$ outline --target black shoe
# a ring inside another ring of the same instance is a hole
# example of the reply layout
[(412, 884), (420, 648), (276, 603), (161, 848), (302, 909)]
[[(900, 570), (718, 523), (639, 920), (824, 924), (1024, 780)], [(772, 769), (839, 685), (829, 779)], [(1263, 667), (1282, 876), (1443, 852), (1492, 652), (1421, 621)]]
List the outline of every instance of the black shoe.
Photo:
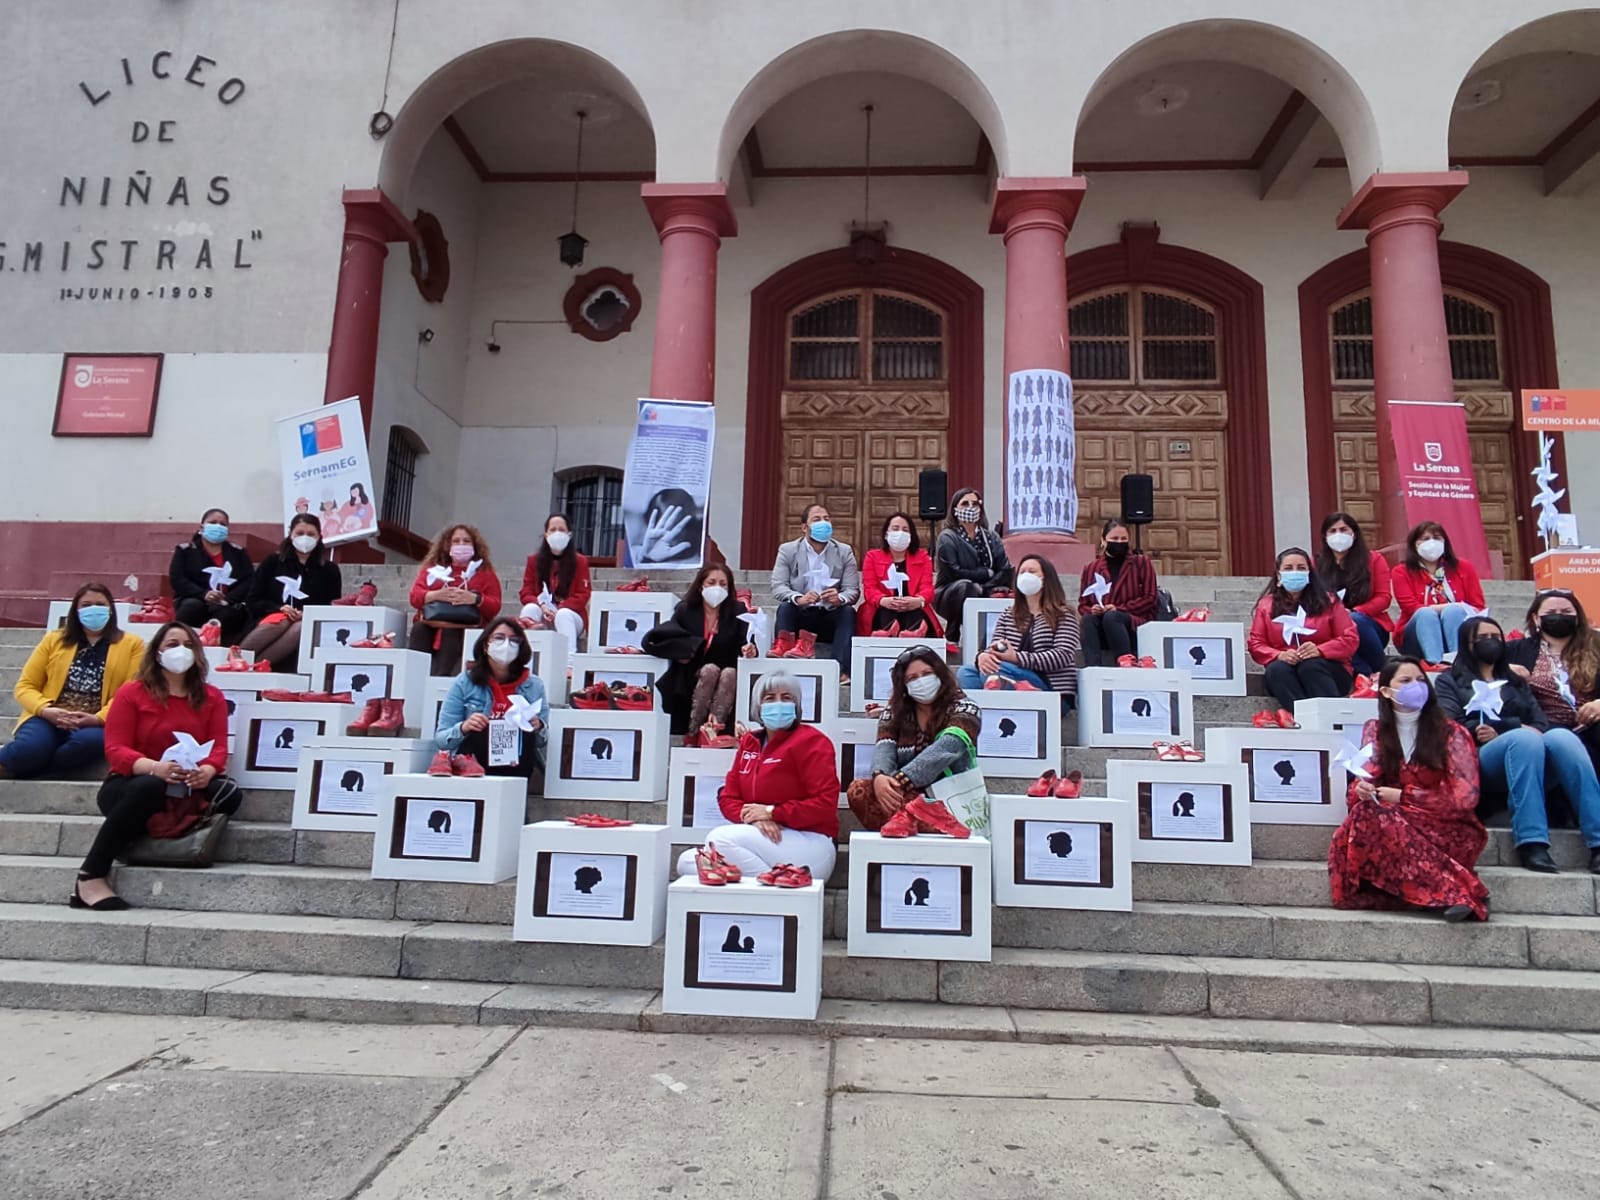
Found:
[(1517, 847), (1518, 856), (1524, 868), (1533, 872), (1553, 874), (1559, 873), (1559, 869), (1551, 857), (1548, 845), (1539, 843), (1528, 843)]
[(1473, 916), (1473, 910), (1470, 905), (1462, 904), (1447, 906), (1440, 914), (1447, 923), (1462, 923)]
[(92, 911), (124, 911), (132, 907), (128, 902), (119, 896), (113, 895), (103, 899), (91, 905), (84, 900), (79, 893), (77, 881), (68, 900), (69, 907), (77, 909), (88, 909)]

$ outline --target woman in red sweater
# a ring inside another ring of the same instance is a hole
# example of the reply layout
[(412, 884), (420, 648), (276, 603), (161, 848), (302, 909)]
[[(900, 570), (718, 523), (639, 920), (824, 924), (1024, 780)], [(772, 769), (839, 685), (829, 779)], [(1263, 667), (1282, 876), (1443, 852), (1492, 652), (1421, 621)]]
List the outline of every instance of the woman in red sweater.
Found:
[(1265, 667), (1265, 686), (1283, 710), (1292, 711), (1295, 701), (1315, 697), (1343, 697), (1352, 690), (1350, 662), (1359, 644), (1359, 636), (1345, 606), (1328, 592), (1311, 568), (1311, 559), (1305, 550), (1295, 547), (1279, 552), (1276, 575), (1269, 581), (1255, 609), (1246, 645), (1255, 661)]
[[(114, 859), (128, 844), (145, 834), (147, 821), (166, 808), (168, 798), (203, 792), (213, 811), (231, 814), (242, 799), (233, 782), (221, 773), (228, 756), (227, 707), (221, 692), (206, 684), (207, 664), (196, 634), (186, 625), (169, 621), (148, 644), (138, 677), (120, 686), (112, 700), (105, 727), (105, 752), (111, 772), (98, 793), (97, 803), (105, 819), (82, 865), (69, 904), (103, 912), (131, 907), (111, 889), (108, 878)], [(162, 758), (177, 742), (177, 733), (186, 734), (199, 744), (212, 743), (209, 751), (192, 770)]]
[(431, 675), (454, 676), (462, 669), (464, 629), (483, 627), (499, 613), (502, 603), (501, 587), (485, 540), (474, 526), (458, 524), (446, 527), (433, 542), (410, 591), (410, 605), (417, 611), (408, 641), (409, 648), (432, 654)]
[(1394, 629), (1388, 610), (1392, 602), (1390, 567), (1381, 554), (1367, 548), (1360, 525), (1348, 513), (1336, 512), (1324, 518), (1321, 525), (1323, 544), (1316, 554), (1316, 574), (1325, 588), (1345, 605), (1358, 632), (1359, 647), (1352, 661), (1355, 669), (1364, 674), (1377, 673), (1384, 664), (1386, 647)]
[(696, 875), (698, 858), (713, 849), (742, 876), (755, 877), (781, 863), (810, 873), (812, 879), (826, 880), (835, 865), (840, 785), (833, 744), (819, 728), (800, 722), (801, 687), (798, 680), (784, 671), (765, 674), (759, 699), (761, 727), (743, 732), (717, 803), (730, 824), (712, 830), (704, 850), (692, 847), (679, 857), (678, 874)]
[(943, 635), (934, 607), (933, 565), (930, 556), (922, 548), (913, 522), (907, 514), (897, 511), (884, 522), (880, 546), (867, 551), (861, 566), (862, 596), (857, 612), (857, 636), (876, 636), (938, 637)]
[(543, 539), (537, 552), (527, 558), (520, 595), (522, 605), (521, 622), (525, 628), (553, 628), (567, 639), (569, 652), (576, 653), (587, 624), (587, 614), (591, 591), (590, 563), (586, 556), (570, 546), (571, 532), (569, 519), (564, 514), (551, 514), (545, 523)]
[(1127, 526), (1118, 518), (1110, 518), (1104, 524), (1100, 556), (1083, 569), (1080, 581), (1079, 614), (1084, 666), (1114, 665), (1121, 656), (1136, 654), (1136, 629), (1154, 617), (1157, 605), (1157, 577), (1150, 559), (1142, 554), (1132, 554)]
[(1421, 658), (1428, 670), (1441, 670), (1445, 653), (1456, 648), (1461, 623), (1487, 608), (1479, 576), (1473, 564), (1456, 557), (1444, 527), (1436, 522), (1422, 521), (1408, 533), (1405, 560), (1391, 574), (1393, 595), (1400, 608), (1400, 621), (1394, 636), (1404, 655)]

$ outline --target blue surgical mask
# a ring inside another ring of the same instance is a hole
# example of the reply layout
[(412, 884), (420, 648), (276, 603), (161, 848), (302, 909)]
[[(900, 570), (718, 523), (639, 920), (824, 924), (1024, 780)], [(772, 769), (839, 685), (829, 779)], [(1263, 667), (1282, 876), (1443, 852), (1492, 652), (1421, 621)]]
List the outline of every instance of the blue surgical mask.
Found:
[(1293, 593), (1297, 593), (1305, 589), (1309, 583), (1310, 574), (1308, 570), (1284, 570), (1279, 572), (1279, 583), (1284, 590)]
[(226, 542), (229, 532), (229, 528), (226, 524), (214, 523), (205, 523), (200, 528), (202, 536), (205, 540), (213, 544), (221, 544)]
[(797, 708), (793, 701), (782, 700), (761, 703), (760, 708), (761, 724), (770, 731), (787, 729), (797, 721)]
[(830, 521), (820, 520), (810, 523), (809, 530), (811, 538), (818, 542), (825, 543), (831, 540), (833, 529)]
[(91, 605), (80, 607), (77, 613), (79, 621), (84, 628), (91, 632), (100, 632), (108, 625), (111, 614), (111, 608), (105, 605)]

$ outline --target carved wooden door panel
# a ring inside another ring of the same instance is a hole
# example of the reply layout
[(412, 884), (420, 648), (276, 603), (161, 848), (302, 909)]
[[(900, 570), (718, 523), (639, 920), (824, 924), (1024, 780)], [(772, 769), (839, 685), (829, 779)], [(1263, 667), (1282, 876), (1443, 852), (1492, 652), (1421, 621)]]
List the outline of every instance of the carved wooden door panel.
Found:
[(1139, 435), (1140, 470), (1154, 476), (1155, 523), (1146, 529), (1144, 543), (1160, 572), (1187, 575), (1224, 575), (1229, 573), (1228, 528), (1226, 509), (1226, 456), (1223, 431), (1197, 430), (1144, 432)]
[(1105, 520), (1120, 515), (1120, 480), (1122, 475), (1137, 470), (1136, 438), (1130, 430), (1085, 429), (1080, 425), (1077, 431), (1077, 484), (1079, 500), (1077, 535), (1081, 541), (1097, 546)]
[(783, 520), (782, 541), (798, 537), (806, 506), (816, 501), (828, 506), (837, 539), (853, 544), (861, 516), (863, 449), (863, 431), (785, 427), (785, 475), (782, 504)]

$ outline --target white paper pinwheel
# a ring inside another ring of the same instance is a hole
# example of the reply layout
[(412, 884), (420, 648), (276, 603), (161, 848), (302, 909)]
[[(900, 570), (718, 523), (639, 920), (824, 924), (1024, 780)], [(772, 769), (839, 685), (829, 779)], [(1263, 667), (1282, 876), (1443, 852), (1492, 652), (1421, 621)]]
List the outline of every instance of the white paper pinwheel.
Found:
[(1493, 722), (1500, 718), (1503, 702), (1501, 692), (1507, 681), (1503, 680), (1486, 681), (1480, 680), (1472, 680), (1473, 698), (1463, 707), (1466, 714), (1477, 713), (1482, 722)]
[(555, 606), (555, 601), (547, 586), (541, 586), (540, 592), (537, 598), (537, 604), (542, 608)]
[(174, 762), (186, 771), (196, 770), (212, 751), (214, 746), (214, 740), (198, 744), (190, 734), (180, 731), (174, 731), (175, 742), (162, 753), (161, 760)]
[(533, 721), (543, 715), (543, 701), (530, 701), (519, 694), (512, 694), (509, 699), (509, 706), (503, 718), (510, 722), (523, 732), (532, 732), (534, 728)]
[(442, 565), (433, 565), (428, 570), (425, 577), (427, 583), (431, 585), (444, 585), (449, 583), (452, 573), (450, 568)]
[(1092, 583), (1087, 587), (1083, 589), (1082, 596), (1094, 596), (1094, 604), (1103, 606), (1107, 595), (1112, 589), (1112, 584), (1100, 573), (1096, 572)]
[(883, 579), (884, 587), (891, 593), (897, 592), (901, 584), (909, 583), (909, 576), (898, 568), (898, 566), (891, 562), (888, 571)]
[(303, 600), (308, 598), (302, 588), (300, 578), (281, 575), (274, 578), (282, 585), (282, 596), (284, 604), (288, 604), (295, 599)]
[(1297, 644), (1296, 639), (1301, 636), (1311, 636), (1315, 631), (1305, 624), (1306, 614), (1304, 607), (1300, 605), (1294, 614), (1286, 614), (1273, 618), (1282, 628), (1282, 635), (1286, 645), (1292, 647)]
[(482, 565), (482, 559), (475, 559), (470, 561), (464, 570), (462, 579), (463, 587), (473, 577)]
[(1336, 593), (1338, 599), (1342, 602), (1344, 602), (1346, 595), (1347, 588), (1339, 588)]
[(1365, 765), (1372, 761), (1374, 753), (1374, 745), (1368, 742), (1357, 750), (1346, 745), (1337, 752), (1334, 759), (1335, 763), (1342, 766), (1351, 774), (1363, 779), (1371, 780), (1372, 775)]
[(1559, 526), (1559, 511), (1556, 504), (1566, 495), (1566, 489), (1555, 490), (1552, 486), (1558, 477), (1551, 462), (1554, 440), (1550, 435), (1540, 432), (1540, 464), (1531, 473), (1539, 488), (1530, 507), (1538, 511), (1537, 528), (1547, 547), (1552, 543)]
[(232, 574), (232, 566), (230, 562), (225, 562), (220, 566), (211, 566), (203, 569), (209, 580), (210, 590), (217, 591), (223, 591), (237, 582)]
[(831, 576), (828, 572), (825, 564), (820, 562), (815, 566), (809, 568), (804, 576), (808, 591), (820, 593), (836, 585), (839, 581), (837, 577)]
[(1570, 686), (1570, 674), (1563, 663), (1557, 661), (1553, 669), (1553, 676), (1557, 684), (1558, 691), (1562, 698), (1575, 709), (1578, 707), (1578, 702)]
[(770, 633), (770, 618), (767, 612), (761, 609), (757, 609), (740, 615), (739, 620), (747, 624), (748, 628), (746, 642), (765, 645)]

